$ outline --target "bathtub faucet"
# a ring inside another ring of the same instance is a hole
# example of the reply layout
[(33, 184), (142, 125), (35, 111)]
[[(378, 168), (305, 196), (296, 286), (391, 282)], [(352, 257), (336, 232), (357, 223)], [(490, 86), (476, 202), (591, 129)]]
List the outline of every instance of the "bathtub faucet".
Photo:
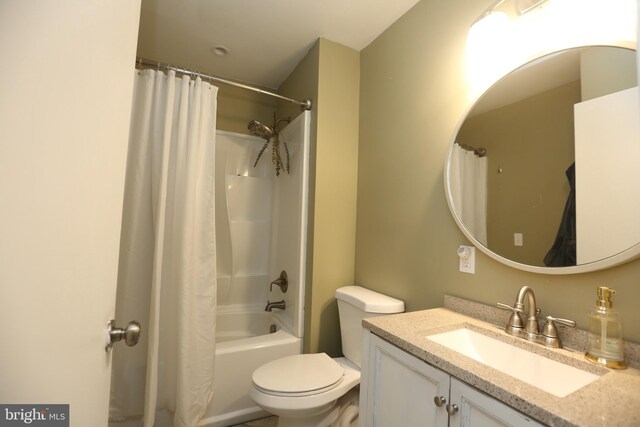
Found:
[(265, 311), (271, 312), (273, 308), (275, 308), (283, 310), (285, 309), (285, 301), (283, 300), (275, 302), (269, 302), (268, 300), (266, 307), (265, 306)]

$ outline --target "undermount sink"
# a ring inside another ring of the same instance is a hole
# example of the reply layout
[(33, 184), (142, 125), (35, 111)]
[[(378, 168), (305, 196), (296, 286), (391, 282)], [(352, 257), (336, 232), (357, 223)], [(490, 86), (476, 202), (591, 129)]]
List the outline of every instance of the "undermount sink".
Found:
[(451, 331), (425, 337), (426, 338), (511, 376), (559, 397), (564, 397), (598, 379), (598, 375), (550, 359), (466, 328), (462, 328)]

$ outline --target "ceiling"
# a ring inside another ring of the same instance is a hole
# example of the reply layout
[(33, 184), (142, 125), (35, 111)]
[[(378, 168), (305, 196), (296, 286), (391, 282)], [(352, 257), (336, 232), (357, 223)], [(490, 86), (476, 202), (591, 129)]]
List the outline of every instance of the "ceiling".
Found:
[[(320, 36), (359, 51), (365, 47), (415, 4), (418, 0), (180, 0), (143, 0), (138, 47), (138, 56), (155, 61), (166, 63), (222, 77), (275, 89), (282, 83)], [(226, 56), (215, 55), (211, 49), (221, 45), (229, 50)]]

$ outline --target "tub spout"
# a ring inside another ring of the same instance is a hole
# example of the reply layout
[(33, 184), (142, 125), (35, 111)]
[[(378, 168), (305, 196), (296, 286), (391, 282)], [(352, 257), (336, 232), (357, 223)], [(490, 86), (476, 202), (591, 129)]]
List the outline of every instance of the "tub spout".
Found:
[(269, 302), (268, 300), (266, 307), (265, 306), (265, 311), (271, 312), (273, 308), (275, 308), (283, 310), (285, 309), (285, 301), (283, 300), (275, 302)]

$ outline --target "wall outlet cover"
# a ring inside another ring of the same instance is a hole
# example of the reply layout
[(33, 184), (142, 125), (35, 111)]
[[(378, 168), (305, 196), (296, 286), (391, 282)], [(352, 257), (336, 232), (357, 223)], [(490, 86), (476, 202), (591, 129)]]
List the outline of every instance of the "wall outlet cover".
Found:
[(464, 273), (475, 274), (475, 247), (471, 246), (467, 246), (461, 245), (458, 249), (457, 253), (459, 257), (459, 270)]
[(514, 246), (518, 246), (519, 247), (523, 246), (523, 233), (514, 233)]

